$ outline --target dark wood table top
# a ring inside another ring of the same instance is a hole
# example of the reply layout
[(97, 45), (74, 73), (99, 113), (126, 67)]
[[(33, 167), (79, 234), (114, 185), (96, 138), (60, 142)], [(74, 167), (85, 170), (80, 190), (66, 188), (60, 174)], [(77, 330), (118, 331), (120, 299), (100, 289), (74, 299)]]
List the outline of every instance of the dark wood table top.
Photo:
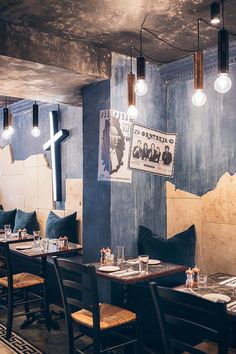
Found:
[(148, 274), (142, 274), (138, 272), (138, 264), (132, 266), (126, 262), (120, 266), (120, 270), (126, 270), (128, 271), (132, 269), (134, 272), (137, 271), (137, 274), (131, 275), (123, 275), (118, 277), (115, 272), (108, 272), (98, 271), (102, 264), (98, 263), (89, 263), (95, 265), (96, 269), (96, 274), (101, 277), (116, 282), (126, 285), (135, 283), (140, 282), (148, 281), (155, 278), (162, 276), (170, 275), (176, 273), (185, 271), (188, 268), (184, 266), (161, 262), (160, 264), (156, 265), (149, 265)]
[[(77, 251), (82, 250), (82, 245), (78, 244), (70, 243), (68, 243), (68, 247), (62, 249), (58, 249), (56, 243), (52, 240), (50, 240), (49, 245), (49, 250), (46, 252), (41, 249), (43, 248), (35, 248), (34, 246), (34, 242), (21, 243), (20, 245), (16, 243), (12, 243), (10, 246), (11, 251), (29, 257), (33, 258), (38, 257), (44, 257), (56, 255), (60, 255)], [(24, 247), (24, 244), (27, 247), (32, 247), (28, 249), (17, 249), (20, 247)]]
[[(231, 300), (230, 301), (227, 306), (227, 311), (230, 316), (236, 317), (236, 302), (235, 303), (235, 308), (233, 305), (232, 310), (230, 304), (236, 301), (236, 282), (234, 286), (230, 286), (226, 284), (220, 284), (223, 280), (223, 282), (228, 280), (226, 279), (230, 279), (235, 276), (231, 275), (222, 273), (218, 273), (213, 275), (208, 276), (208, 278), (206, 288), (200, 288), (202, 289), (197, 288), (189, 289), (189, 290), (183, 285), (176, 287), (176, 289), (182, 291), (186, 291), (194, 295), (199, 296), (204, 296), (205, 294), (209, 294), (214, 293), (221, 294), (229, 296)], [(236, 280), (236, 275), (235, 278)]]

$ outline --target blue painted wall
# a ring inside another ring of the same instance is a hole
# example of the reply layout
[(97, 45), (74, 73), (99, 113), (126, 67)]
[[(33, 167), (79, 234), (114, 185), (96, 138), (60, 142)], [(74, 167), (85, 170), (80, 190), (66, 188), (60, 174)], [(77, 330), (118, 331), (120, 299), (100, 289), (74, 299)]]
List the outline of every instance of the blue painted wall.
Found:
[[(119, 244), (124, 244), (126, 248), (126, 256), (133, 256), (137, 254), (137, 238), (139, 225), (144, 225), (161, 235), (166, 235), (166, 216), (165, 178), (141, 172), (132, 171), (132, 183), (111, 183), (111, 244), (113, 249)], [(163, 97), (161, 87), (161, 80), (158, 68), (154, 65), (148, 64), (146, 68), (146, 79), (149, 87), (148, 92), (145, 96), (137, 97), (137, 106), (139, 110), (139, 115), (136, 121), (160, 130), (166, 130), (165, 113), (163, 107)], [(127, 75), (130, 71), (130, 59), (121, 55), (115, 54), (112, 57), (111, 101), (111, 108), (120, 111), (127, 111)]]
[[(111, 80), (88, 86), (83, 91), (83, 139), (84, 145), (83, 149), (84, 161), (84, 213), (83, 217), (84, 225), (83, 233), (84, 237), (84, 261), (98, 260), (101, 247), (110, 245), (114, 251), (117, 244), (124, 244), (126, 248), (126, 256), (137, 255), (137, 237), (139, 224), (145, 225), (165, 236), (166, 226), (165, 216), (166, 212), (165, 199), (165, 179), (140, 172), (133, 172), (132, 183), (102, 182), (97, 182), (99, 131), (99, 110), (111, 108), (120, 111), (127, 111), (127, 75), (130, 71), (129, 58), (113, 53), (112, 62), (112, 76)], [(165, 116), (163, 108), (160, 76), (156, 65), (147, 65), (147, 80), (149, 84), (149, 92), (147, 96), (139, 99), (138, 106), (140, 113), (138, 121), (158, 129), (165, 130)]]
[(99, 250), (104, 246), (109, 246), (111, 242), (110, 207), (110, 183), (106, 182), (104, 183), (98, 182), (98, 156), (99, 134), (99, 120), (100, 110), (110, 109), (110, 82), (107, 80), (86, 87), (83, 91), (83, 250), (83, 259), (85, 262), (99, 260), (100, 256)]
[(177, 145), (175, 173), (173, 181), (176, 187), (200, 196), (210, 190), (215, 188), (216, 184), (221, 176), (227, 171), (232, 174), (236, 172), (236, 146), (235, 142), (236, 130), (236, 102), (235, 98), (236, 86), (236, 70), (235, 59), (236, 51), (235, 43), (230, 43), (230, 53), (231, 60), (230, 69), (230, 75), (232, 82), (232, 87), (230, 91), (224, 95), (219, 93), (214, 90), (214, 81), (217, 76), (217, 53), (215, 48), (204, 53), (205, 61), (205, 77), (204, 90), (207, 96), (207, 102), (203, 107), (199, 108), (193, 106), (191, 99), (193, 91), (192, 66), (192, 57), (162, 67), (161, 72), (163, 83), (163, 87), (167, 88), (166, 105), (166, 110), (168, 131), (176, 131), (178, 134), (178, 141)]
[[(0, 110), (0, 146), (3, 147), (8, 144), (12, 145), (13, 156), (14, 160), (23, 160), (32, 155), (44, 153), (43, 148), (43, 144), (50, 138), (49, 125), (49, 112), (52, 110), (59, 110), (59, 129), (63, 128), (70, 130), (70, 137), (61, 144), (62, 168), (62, 173), (63, 201), (65, 197), (65, 178), (82, 178), (83, 172), (82, 139), (82, 108), (65, 105), (59, 104), (61, 105), (40, 102), (36, 102), (39, 104), (39, 127), (41, 131), (41, 135), (37, 138), (35, 138), (31, 135), (32, 125), (32, 106), (34, 102), (25, 100), (10, 105), (10, 109), (13, 114), (13, 124), (15, 132), (11, 139), (7, 141), (2, 139), (1, 135), (2, 131), (3, 109)], [(45, 152), (46, 155), (50, 165), (51, 159), (50, 152)], [(59, 203), (58, 207), (63, 207), (63, 203)]]

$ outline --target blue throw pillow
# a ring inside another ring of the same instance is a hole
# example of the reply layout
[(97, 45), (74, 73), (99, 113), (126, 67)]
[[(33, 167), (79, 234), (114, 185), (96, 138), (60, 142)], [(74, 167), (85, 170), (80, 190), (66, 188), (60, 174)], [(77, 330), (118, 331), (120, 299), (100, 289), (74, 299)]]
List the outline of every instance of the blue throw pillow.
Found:
[[(148, 254), (150, 258), (158, 259), (164, 262), (172, 263), (182, 265), (193, 268), (195, 264), (195, 253), (196, 243), (195, 226), (193, 225), (186, 230), (168, 239), (152, 233), (152, 231), (147, 228), (143, 226), (139, 226), (138, 244), (138, 248), (139, 254)], [(160, 279), (164, 279), (162, 285), (175, 286), (185, 282), (186, 277), (185, 273), (180, 273), (175, 275), (167, 277), (158, 278), (156, 279), (160, 285)]]
[(39, 225), (37, 219), (36, 212), (26, 212), (19, 210), (18, 209), (16, 213), (15, 224), (13, 232), (17, 232), (20, 228), (21, 229), (25, 228), (29, 234), (33, 234), (34, 229), (35, 230), (39, 230)]
[(0, 229), (4, 229), (4, 225), (8, 225), (7, 224), (11, 225), (12, 230), (14, 227), (15, 221), (16, 209), (9, 211), (4, 211), (0, 209)]
[(60, 217), (55, 214), (54, 212), (50, 211), (46, 223), (46, 236), (50, 238), (57, 238), (61, 236), (67, 236), (69, 240), (69, 242), (78, 243), (77, 236), (77, 223), (76, 218), (77, 212), (74, 213), (64, 217)]

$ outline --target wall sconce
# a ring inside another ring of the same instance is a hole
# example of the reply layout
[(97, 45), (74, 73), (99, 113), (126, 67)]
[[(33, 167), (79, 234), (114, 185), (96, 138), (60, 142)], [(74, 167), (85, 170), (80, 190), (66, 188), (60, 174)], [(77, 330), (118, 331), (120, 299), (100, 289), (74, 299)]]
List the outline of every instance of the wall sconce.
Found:
[(138, 115), (138, 110), (136, 106), (136, 95), (134, 89), (136, 78), (135, 79), (135, 74), (132, 73), (132, 68), (133, 52), (133, 48), (131, 45), (130, 49), (130, 53), (131, 67), (130, 73), (127, 75), (128, 91), (128, 108), (127, 113), (131, 118), (136, 119)]
[(33, 128), (31, 132), (32, 136), (35, 137), (39, 137), (41, 133), (40, 129), (38, 127), (38, 104), (35, 102), (33, 105)]
[(3, 129), (2, 138), (6, 140), (9, 140), (11, 136), (9, 129), (9, 116), (8, 109), (9, 108), (5, 107), (3, 109)]
[(215, 2), (214, 1), (211, 5), (211, 24), (215, 25), (220, 23), (220, 7), (219, 3)]
[(143, 56), (142, 47), (142, 29), (141, 27), (140, 34), (140, 55), (137, 59), (137, 81), (135, 85), (135, 91), (138, 96), (142, 96), (146, 94), (148, 90), (148, 88), (147, 84), (145, 80), (145, 57)]
[(200, 48), (200, 37), (199, 32), (200, 34), (199, 28), (200, 24), (200, 20), (198, 20), (198, 49), (194, 54), (194, 93), (192, 97), (192, 102), (195, 106), (199, 107), (203, 106), (206, 102), (206, 96), (204, 92), (203, 91), (203, 80), (204, 76), (203, 63), (203, 52)]

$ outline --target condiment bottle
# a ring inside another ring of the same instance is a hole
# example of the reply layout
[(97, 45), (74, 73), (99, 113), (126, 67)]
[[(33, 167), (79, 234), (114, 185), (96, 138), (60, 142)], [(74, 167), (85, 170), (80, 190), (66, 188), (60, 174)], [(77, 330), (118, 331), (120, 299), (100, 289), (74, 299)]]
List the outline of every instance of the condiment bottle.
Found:
[(193, 286), (194, 287), (198, 287), (198, 281), (199, 269), (195, 264), (195, 266), (192, 270)]
[(193, 284), (193, 280), (192, 275), (193, 274), (191, 268), (189, 268), (189, 269), (185, 271), (187, 277), (186, 280), (186, 287), (188, 288), (192, 288)]

